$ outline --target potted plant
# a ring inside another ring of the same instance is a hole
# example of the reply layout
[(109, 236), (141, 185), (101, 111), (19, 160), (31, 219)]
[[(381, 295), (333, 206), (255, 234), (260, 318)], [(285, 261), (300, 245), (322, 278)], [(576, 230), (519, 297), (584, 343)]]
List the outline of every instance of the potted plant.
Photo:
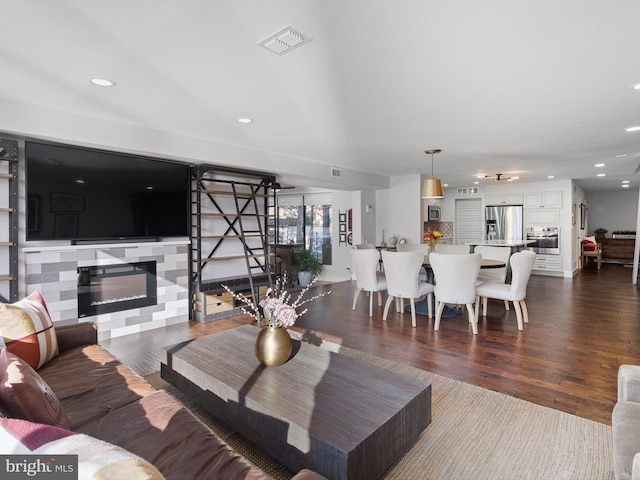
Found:
[(596, 239), (601, 240), (605, 238), (605, 234), (609, 231), (603, 228), (599, 228), (594, 231), (594, 234), (596, 238)]
[(322, 265), (315, 255), (310, 250), (303, 249), (297, 256), (295, 263), (298, 273), (298, 279), (301, 287), (307, 287), (311, 282), (312, 278), (318, 275), (322, 269)]

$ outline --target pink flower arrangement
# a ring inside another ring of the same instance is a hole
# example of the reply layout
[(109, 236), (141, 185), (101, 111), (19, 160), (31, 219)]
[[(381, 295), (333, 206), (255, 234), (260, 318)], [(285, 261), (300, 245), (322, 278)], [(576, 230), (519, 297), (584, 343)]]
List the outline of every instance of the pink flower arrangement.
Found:
[(230, 290), (226, 285), (222, 285), (224, 289), (228, 291), (235, 298), (246, 304), (246, 307), (241, 307), (242, 311), (256, 319), (259, 325), (283, 327), (291, 327), (299, 317), (307, 312), (306, 308), (300, 312), (296, 310), (301, 306), (316, 299), (331, 293), (331, 291), (321, 293), (303, 301), (304, 296), (309, 289), (316, 281), (317, 277), (312, 280), (309, 285), (300, 291), (295, 301), (291, 302), (292, 295), (285, 290), (283, 286), (286, 281), (286, 277), (280, 279), (273, 287), (269, 287), (266, 293), (266, 298), (259, 302), (257, 307), (251, 299), (241, 293), (236, 293)]

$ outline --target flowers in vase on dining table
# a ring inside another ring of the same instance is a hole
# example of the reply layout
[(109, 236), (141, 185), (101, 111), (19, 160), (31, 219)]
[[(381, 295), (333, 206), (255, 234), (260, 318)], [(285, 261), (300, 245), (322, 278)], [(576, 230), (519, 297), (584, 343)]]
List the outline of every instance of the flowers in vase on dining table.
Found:
[(307, 299), (302, 299), (308, 290), (316, 282), (317, 277), (313, 278), (310, 284), (299, 292), (295, 300), (292, 303), (292, 294), (285, 290), (286, 275), (274, 283), (274, 287), (269, 287), (266, 292), (266, 297), (256, 306), (252, 299), (241, 293), (232, 292), (225, 284), (221, 286), (229, 292), (232, 296), (247, 306), (240, 307), (243, 312), (253, 317), (260, 326), (290, 327), (295, 323), (296, 319), (307, 312), (307, 308), (298, 312), (299, 307), (316, 299), (331, 293), (331, 291), (324, 292)]
[(436, 230), (437, 231), (429, 232), (425, 232), (423, 235), (423, 240), (429, 245), (431, 249), (434, 249), (437, 243), (442, 236), (442, 233)]

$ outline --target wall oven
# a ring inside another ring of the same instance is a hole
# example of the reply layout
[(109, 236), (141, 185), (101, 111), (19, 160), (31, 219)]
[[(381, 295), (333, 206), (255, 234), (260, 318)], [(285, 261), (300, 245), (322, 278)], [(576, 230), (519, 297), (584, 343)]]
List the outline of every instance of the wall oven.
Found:
[(539, 254), (545, 254), (560, 255), (559, 227), (539, 226), (533, 226), (526, 229), (526, 240), (532, 243), (528, 243), (527, 248)]

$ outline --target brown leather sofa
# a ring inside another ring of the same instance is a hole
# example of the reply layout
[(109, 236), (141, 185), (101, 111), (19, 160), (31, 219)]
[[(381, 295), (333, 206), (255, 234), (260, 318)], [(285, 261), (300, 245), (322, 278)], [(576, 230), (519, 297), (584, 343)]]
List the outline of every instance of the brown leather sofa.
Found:
[[(71, 430), (89, 435), (123, 448), (153, 464), (168, 479), (185, 480), (189, 479), (262, 480), (272, 478), (251, 464), (215, 435), (177, 400), (165, 391), (156, 389), (103, 348), (98, 345), (95, 325), (90, 322), (56, 328), (60, 353), (37, 371), (55, 393), (67, 414)], [(299, 480), (316, 480), (325, 478), (308, 470), (303, 470), (292, 478)]]

